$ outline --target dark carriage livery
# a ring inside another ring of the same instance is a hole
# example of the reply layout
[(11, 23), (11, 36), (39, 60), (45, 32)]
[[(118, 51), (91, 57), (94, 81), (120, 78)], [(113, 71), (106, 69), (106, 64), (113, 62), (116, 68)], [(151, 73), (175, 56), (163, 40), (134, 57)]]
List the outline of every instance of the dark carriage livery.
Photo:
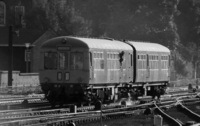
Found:
[(120, 92), (126, 90), (127, 92), (133, 89), (138, 89), (142, 91), (141, 95), (145, 95), (147, 87), (152, 91), (154, 86), (168, 85), (169, 79), (169, 62), (170, 50), (161, 45), (153, 43), (145, 43), (126, 41), (127, 42), (110, 39), (100, 39), (86, 38), (63, 36), (48, 40), (41, 46), (40, 53), (41, 51), (40, 60), (41, 64), (40, 69), (40, 79), (43, 90), (47, 98), (51, 103), (62, 102), (69, 103), (73, 102), (76, 103), (84, 101), (89, 101), (95, 98), (99, 98), (103, 101), (110, 101), (119, 99), (121, 97)]

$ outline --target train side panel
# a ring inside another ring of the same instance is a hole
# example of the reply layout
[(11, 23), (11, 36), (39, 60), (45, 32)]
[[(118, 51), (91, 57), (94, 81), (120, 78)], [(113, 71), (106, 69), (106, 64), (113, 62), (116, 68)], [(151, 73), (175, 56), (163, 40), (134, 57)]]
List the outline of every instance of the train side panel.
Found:
[(133, 56), (132, 51), (133, 50), (128, 51), (110, 50), (97, 50), (93, 49), (90, 53), (92, 54), (90, 54), (92, 61), (90, 68), (91, 66), (91, 77), (90, 84), (97, 84), (95, 85), (102, 84), (111, 84), (109, 85), (123, 83), (128, 83), (133, 80), (133, 68), (132, 57), (130, 56)]
[(145, 84), (148, 83), (155, 83), (153, 84), (159, 83), (167, 83), (169, 80), (169, 60), (170, 50), (165, 47), (161, 45), (154, 43), (135, 42), (130, 42), (131, 45), (133, 45), (133, 47), (136, 52), (134, 58), (136, 64), (135, 69), (136, 76), (135, 77), (135, 83)]
[(90, 64), (90, 79), (89, 84), (97, 84), (106, 83), (106, 81), (105, 81), (107, 76), (106, 73), (106, 68), (104, 67), (106, 67), (105, 63), (106, 65), (105, 58), (105, 51), (100, 49), (95, 49), (97, 50), (90, 50), (90, 62), (89, 60)]
[(170, 53), (163, 53), (160, 58), (160, 63), (161, 61), (160, 66), (160, 81), (165, 81), (170, 79)]
[(141, 83), (158, 83), (166, 81), (166, 82), (169, 81), (169, 54), (161, 53), (142, 52), (138, 52), (136, 58), (137, 67), (136, 72), (137, 74), (136, 78), (136, 82)]

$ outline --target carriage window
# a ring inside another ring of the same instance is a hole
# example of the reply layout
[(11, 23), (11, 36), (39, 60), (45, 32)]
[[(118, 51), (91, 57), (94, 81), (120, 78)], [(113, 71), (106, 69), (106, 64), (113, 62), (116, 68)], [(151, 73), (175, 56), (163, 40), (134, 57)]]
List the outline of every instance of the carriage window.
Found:
[(94, 58), (96, 58), (97, 57), (95, 52), (94, 54)]
[(88, 53), (90, 54), (90, 66), (92, 66), (92, 58), (93, 60), (92, 56), (92, 52)]
[(132, 54), (129, 54), (129, 60), (130, 58), (131, 67), (133, 65), (132, 58)]
[(104, 69), (104, 57), (103, 52), (97, 52), (95, 53), (99, 56), (97, 57), (95, 57), (94, 60), (94, 68), (95, 70), (100, 69)]
[(84, 56), (83, 58), (83, 53), (77, 52), (75, 53), (71, 53), (71, 57), (70, 62), (71, 69), (77, 69), (78, 70), (83, 69), (83, 60)]
[(44, 53), (44, 69), (57, 69), (57, 53), (55, 52), (48, 52)]
[(147, 67), (149, 67), (149, 55), (147, 55)]
[(100, 60), (100, 69), (104, 69), (104, 60)]
[(60, 52), (59, 55), (59, 68), (62, 69), (68, 69), (68, 53), (66, 52)]

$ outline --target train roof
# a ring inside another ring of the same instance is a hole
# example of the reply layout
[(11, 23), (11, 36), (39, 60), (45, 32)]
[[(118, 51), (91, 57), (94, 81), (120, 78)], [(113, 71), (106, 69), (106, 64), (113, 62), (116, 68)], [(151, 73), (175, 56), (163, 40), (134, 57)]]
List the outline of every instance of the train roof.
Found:
[(157, 52), (163, 52), (170, 53), (170, 50), (166, 47), (160, 44), (156, 43), (142, 42), (128, 41), (128, 43), (132, 45), (135, 49), (137, 51), (142, 51)]
[(132, 50), (132, 48), (127, 44), (123, 42), (116, 40), (103, 38), (103, 39), (87, 38), (78, 38), (74, 37), (74, 38), (79, 40), (87, 44), (89, 48), (96, 49), (109, 49), (124, 50)]
[(66, 43), (73, 45), (82, 46), (86, 46), (91, 49), (103, 49), (124, 50), (132, 50), (132, 47), (129, 45), (121, 41), (110, 39), (102, 38), (104, 39), (88, 38), (75, 37), (67, 36), (60, 36), (62, 37), (57, 37), (49, 40), (44, 43), (43, 46), (55, 46), (57, 44), (62, 43), (63, 39), (64, 40), (68, 41)]
[(129, 45), (132, 45), (135, 49), (137, 51), (141, 51), (158, 52), (163, 52), (170, 53), (170, 50), (166, 47), (160, 44), (154, 43), (140, 42), (130, 41), (124, 42), (112, 39), (103, 38), (99, 39), (95, 38), (88, 38), (78, 37), (66, 36), (63, 36), (59, 37), (53, 38), (44, 42), (42, 46), (51, 47), (55, 47), (56, 45), (63, 44), (63, 41), (66, 41), (66, 44), (74, 45), (78, 46), (87, 47), (90, 49), (100, 49), (123, 50), (132, 50), (132, 47)]

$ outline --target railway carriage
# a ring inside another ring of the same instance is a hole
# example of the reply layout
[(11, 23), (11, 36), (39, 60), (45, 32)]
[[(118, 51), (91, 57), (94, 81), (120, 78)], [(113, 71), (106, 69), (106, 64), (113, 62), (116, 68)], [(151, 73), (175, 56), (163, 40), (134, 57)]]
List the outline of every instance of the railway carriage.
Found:
[[(152, 88), (156, 85), (166, 85), (169, 80), (169, 57), (170, 53), (168, 49), (162, 45), (151, 43), (144, 43), (128, 41), (127, 42), (106, 38), (98, 39), (62, 36), (48, 40), (41, 45), (40, 52), (40, 79), (41, 85), (46, 97), (52, 105), (67, 103), (72, 103), (89, 102), (95, 99), (99, 98), (103, 101), (110, 101), (119, 99), (121, 96), (121, 92), (129, 92), (133, 89), (140, 90), (144, 90), (140, 95), (146, 95), (147, 93), (146, 89), (152, 84)], [(154, 88), (149, 89), (154, 91)]]
[(41, 47), (41, 55), (40, 78), (41, 84), (45, 94), (49, 101), (53, 104), (57, 101), (71, 102), (75, 102), (78, 100), (83, 101), (86, 94), (90, 93), (94, 93), (95, 96), (100, 96), (104, 95), (105, 90), (108, 95), (107, 99), (110, 99), (114, 97), (114, 86), (120, 83), (127, 83), (132, 82), (133, 78), (133, 69), (132, 58), (133, 54), (132, 47), (125, 43), (111, 39), (91, 39), (87, 38), (65, 37), (63, 36), (46, 41)]
[(146, 93), (150, 94), (154, 91), (155, 87), (158, 88), (165, 88), (169, 82), (170, 76), (170, 50), (164, 46), (161, 45), (156, 43), (141, 42), (137, 42), (129, 41), (128, 43), (132, 46), (135, 52), (134, 59), (135, 64), (134, 73), (134, 83), (137, 84), (142, 84), (144, 89), (145, 90), (150, 90), (148, 93), (148, 91), (144, 91), (144, 93)]

